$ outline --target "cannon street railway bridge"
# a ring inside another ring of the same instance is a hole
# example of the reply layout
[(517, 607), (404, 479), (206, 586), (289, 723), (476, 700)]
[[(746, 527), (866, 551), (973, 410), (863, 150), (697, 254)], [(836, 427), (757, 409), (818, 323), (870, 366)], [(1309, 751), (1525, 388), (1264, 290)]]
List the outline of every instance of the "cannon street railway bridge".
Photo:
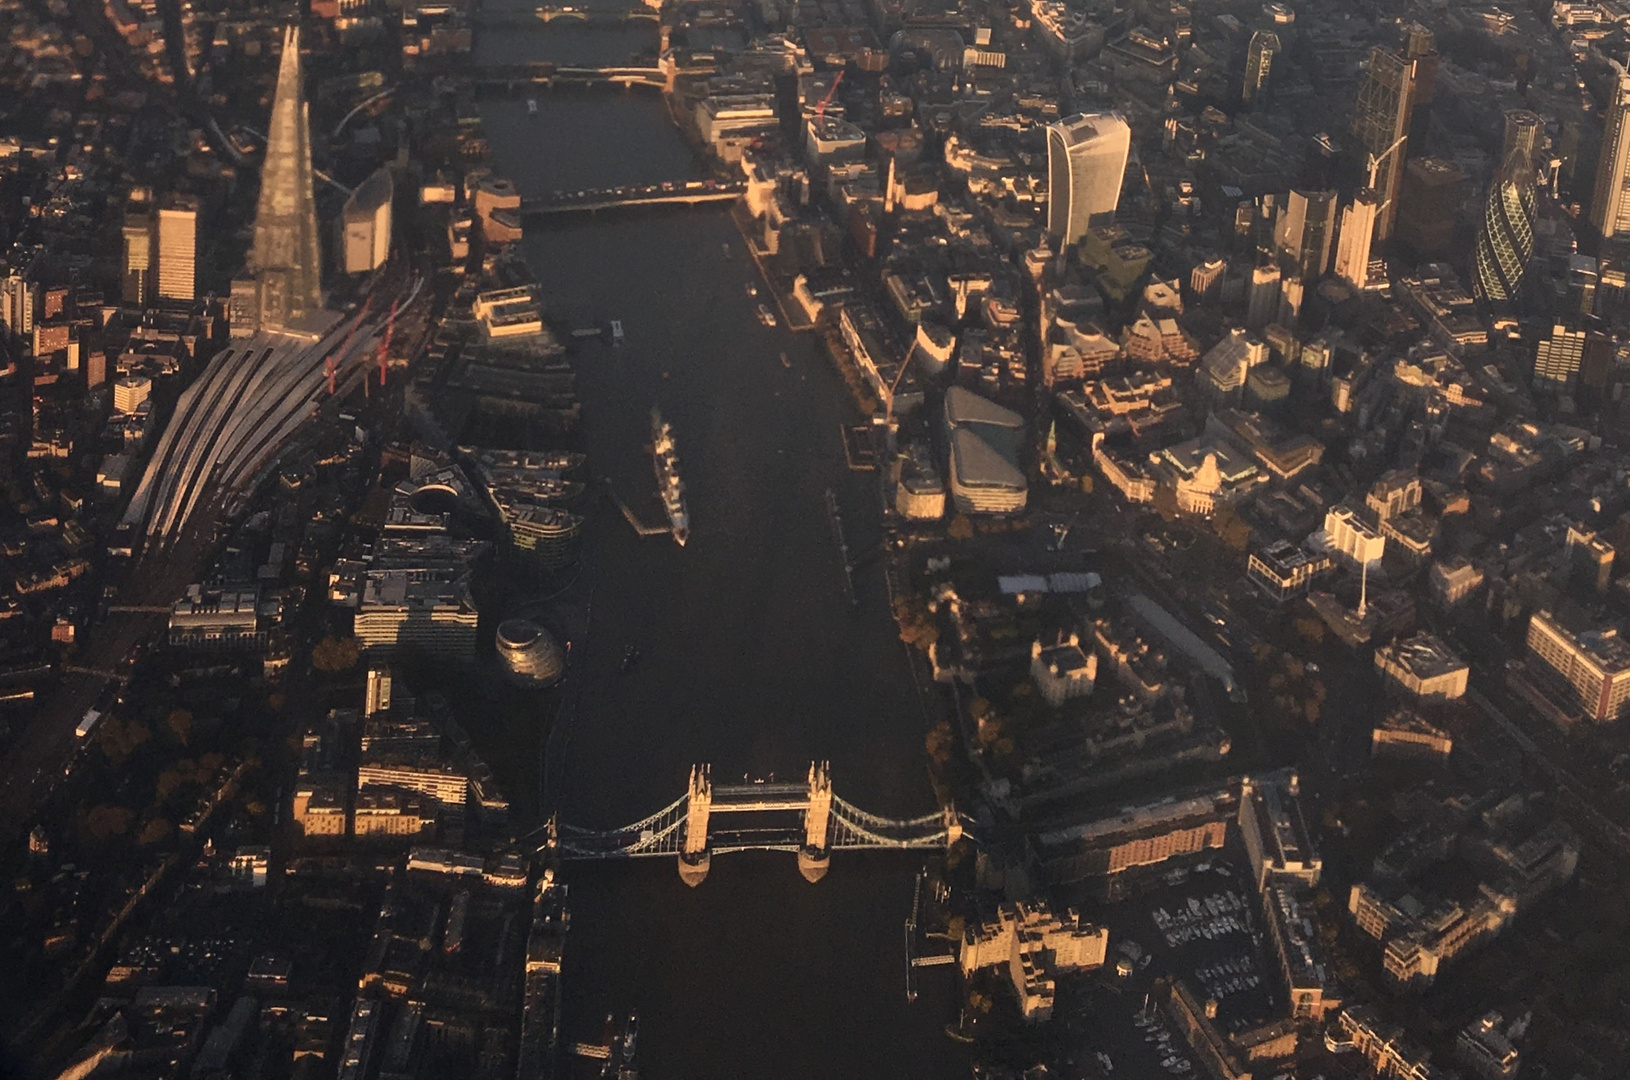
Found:
[[(681, 877), (688, 885), (699, 885), (707, 874), (713, 854), (741, 851), (785, 851), (797, 854), (799, 870), (808, 881), (817, 881), (827, 872), (832, 850), (925, 850), (946, 848), (964, 835), (963, 820), (953, 806), (912, 819), (889, 819), (860, 810), (833, 792), (829, 761), (812, 762), (805, 783), (769, 782), (714, 785), (709, 764), (693, 766), (686, 794), (642, 820), (613, 830), (592, 830), (550, 820), (542, 853), (561, 859), (586, 860), (676, 857)], [(715, 817), (742, 814), (766, 815), (776, 813), (798, 815), (797, 824), (733, 828), (719, 826)]]

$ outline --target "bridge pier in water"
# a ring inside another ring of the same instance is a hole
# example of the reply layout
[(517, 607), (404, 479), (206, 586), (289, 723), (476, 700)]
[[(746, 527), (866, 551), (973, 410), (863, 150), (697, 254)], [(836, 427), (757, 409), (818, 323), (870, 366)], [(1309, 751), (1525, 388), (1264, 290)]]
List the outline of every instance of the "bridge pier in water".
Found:
[(712, 800), (711, 768), (706, 764), (693, 766), (690, 776), (683, 848), (678, 858), (679, 877), (689, 886), (695, 887), (701, 884), (710, 870), (711, 852), (708, 843), (708, 829)]
[(833, 796), (829, 761), (812, 762), (808, 775), (808, 805), (804, 813), (805, 839), (797, 854), (799, 872), (810, 883), (818, 882), (826, 873), (830, 864), (830, 841), (831, 809)]

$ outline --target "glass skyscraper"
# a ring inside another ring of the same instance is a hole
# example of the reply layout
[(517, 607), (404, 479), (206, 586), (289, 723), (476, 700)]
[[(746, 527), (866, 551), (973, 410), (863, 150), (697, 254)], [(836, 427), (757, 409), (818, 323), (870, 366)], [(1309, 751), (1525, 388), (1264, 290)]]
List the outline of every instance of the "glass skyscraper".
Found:
[(1630, 107), (1630, 72), (1622, 62), (1609, 58), (1613, 74), (1613, 86), (1608, 107), (1604, 112), (1604, 130), (1591, 209), (1591, 220), (1602, 239), (1630, 238), (1630, 193), (1626, 190), (1630, 177)]
[(1113, 221), (1130, 152), (1130, 126), (1119, 113), (1077, 114), (1048, 127), (1049, 204), (1048, 209), (1048, 233), (1057, 245), (1068, 246), (1078, 242), (1092, 226)]
[(249, 268), (257, 287), (259, 324), (270, 327), (282, 327), (316, 313), (322, 306), (320, 284), (321, 260), (316, 218), (308, 109), (303, 93), (299, 27), (289, 27), (285, 33), (266, 146)]
[(1535, 156), (1543, 126), (1543, 119), (1523, 109), (1506, 114), (1505, 156), (1491, 183), (1473, 255), (1471, 291), (1477, 299), (1495, 305), (1511, 304), (1517, 298), (1534, 246), (1534, 225), (1537, 213)]

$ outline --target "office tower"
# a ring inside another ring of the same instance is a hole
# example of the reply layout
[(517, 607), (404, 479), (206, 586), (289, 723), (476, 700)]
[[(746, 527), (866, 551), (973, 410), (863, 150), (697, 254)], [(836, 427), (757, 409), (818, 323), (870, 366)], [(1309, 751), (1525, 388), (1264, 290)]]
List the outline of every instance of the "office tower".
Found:
[(1282, 327), (1293, 329), (1297, 326), (1305, 296), (1305, 284), (1301, 279), (1294, 277), (1287, 277), (1282, 280), (1276, 320)]
[(161, 202), (157, 216), (158, 264), (157, 275), (157, 291), (159, 298), (188, 301), (195, 298), (198, 200), (192, 195), (171, 194)]
[(1248, 108), (1254, 105), (1265, 96), (1271, 76), (1274, 59), (1282, 51), (1279, 36), (1273, 30), (1257, 30), (1252, 35), (1248, 44), (1244, 81), (1242, 89), (1242, 103)]
[(1537, 215), (1536, 172), (1533, 155), (1537, 145), (1537, 126), (1520, 117), (1514, 122), (1508, 114), (1505, 140), (1510, 151), (1495, 173), (1484, 206), (1472, 262), (1471, 284), (1473, 297), (1492, 305), (1509, 304), (1515, 300), (1534, 249), (1534, 226)]
[(1541, 143), (1544, 137), (1545, 119), (1539, 115), (1526, 109), (1515, 109), (1506, 111), (1503, 142), (1500, 162), (1505, 162), (1514, 152), (1522, 151), (1537, 165), (1540, 160)]
[(156, 252), (156, 222), (153, 215), (150, 191), (145, 188), (133, 189), (126, 208), (122, 230), (124, 259), (121, 280), (121, 298), (125, 303), (143, 307), (154, 298), (153, 266)]
[(1534, 377), (1536, 384), (1543, 382), (1564, 387), (1574, 381), (1580, 370), (1586, 349), (1587, 335), (1584, 330), (1573, 330), (1559, 324), (1553, 326), (1550, 337), (1538, 343), (1534, 365)]
[(1432, 97), (1438, 59), (1431, 32), (1415, 24), (1405, 28), (1401, 45), (1395, 51), (1376, 46), (1371, 51), (1367, 75), (1359, 90), (1351, 127), (1368, 185), (1380, 196), (1374, 241), (1383, 242), (1391, 237), (1397, 210), (1398, 195), (1408, 150), (1424, 136), (1428, 110)]
[(391, 213), (393, 194), (393, 183), (389, 170), (381, 167), (350, 195), (342, 212), (341, 253), (340, 262), (343, 273), (354, 274), (371, 272), (383, 264), (388, 257), (391, 239)]
[(1354, 201), (1343, 211), (1334, 270), (1336, 275), (1360, 290), (1368, 287), (1372, 245), (1380, 202), (1379, 194), (1372, 189), (1363, 189), (1355, 194)]
[(1278, 267), (1270, 264), (1254, 267), (1249, 288), (1246, 324), (1251, 330), (1260, 330), (1275, 319), (1278, 311), (1281, 275)]
[(1275, 245), (1289, 275), (1305, 282), (1316, 282), (1328, 269), (1336, 228), (1337, 195), (1335, 191), (1310, 191), (1292, 190), (1276, 224), (1275, 231)]
[(1407, 163), (1400, 191), (1397, 230), (1398, 238), (1412, 249), (1416, 256), (1425, 258), (1442, 255), (1452, 243), (1463, 192), (1464, 174), (1449, 160), (1433, 157), (1417, 157)]
[(1048, 232), (1055, 241), (1063, 245), (1075, 244), (1091, 227), (1113, 220), (1130, 151), (1130, 128), (1124, 117), (1117, 113), (1077, 114), (1048, 127), (1049, 206), (1048, 211)]
[(1585, 715), (1596, 721), (1618, 720), (1630, 702), (1630, 646), (1616, 628), (1574, 624), (1541, 609), (1531, 617), (1527, 635), (1528, 665), (1531, 671), (1567, 694)]
[(258, 323), (271, 327), (283, 327), (318, 312), (322, 307), (320, 250), (316, 219), (308, 108), (303, 93), (299, 27), (291, 26), (285, 32), (263, 166), (253, 242), (247, 265), (258, 286)]
[(1599, 153), (1597, 173), (1591, 209), (1591, 222), (1604, 240), (1630, 236), (1630, 193), (1626, 190), (1630, 177), (1630, 102), (1630, 72), (1623, 63), (1610, 58), (1613, 80), (1608, 107), (1604, 112), (1604, 131)]
[(12, 338), (23, 338), (32, 334), (34, 323), (34, 286), (13, 269), (0, 283), (0, 321)]

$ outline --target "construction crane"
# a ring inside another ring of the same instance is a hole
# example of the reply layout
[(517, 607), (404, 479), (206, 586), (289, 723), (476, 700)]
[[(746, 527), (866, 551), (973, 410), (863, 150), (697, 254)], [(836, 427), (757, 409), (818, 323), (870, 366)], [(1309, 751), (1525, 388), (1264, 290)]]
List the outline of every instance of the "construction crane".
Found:
[(831, 86), (816, 108), (815, 113), (815, 122), (817, 129), (822, 124), (825, 112), (843, 79), (845, 71), (839, 70)]
[(335, 394), (336, 384), (336, 378), (337, 356), (343, 356), (349, 347), (357, 328), (366, 317), (371, 301), (371, 297), (366, 300), (362, 309), (348, 331), (338, 350), (332, 351), (325, 357), (325, 369), (328, 393), (331, 398)]
[(394, 328), (394, 321), (398, 308), (398, 301), (393, 299), (383, 338), (378, 349), (378, 359), (381, 389), (383, 390), (386, 382), (388, 353)]

